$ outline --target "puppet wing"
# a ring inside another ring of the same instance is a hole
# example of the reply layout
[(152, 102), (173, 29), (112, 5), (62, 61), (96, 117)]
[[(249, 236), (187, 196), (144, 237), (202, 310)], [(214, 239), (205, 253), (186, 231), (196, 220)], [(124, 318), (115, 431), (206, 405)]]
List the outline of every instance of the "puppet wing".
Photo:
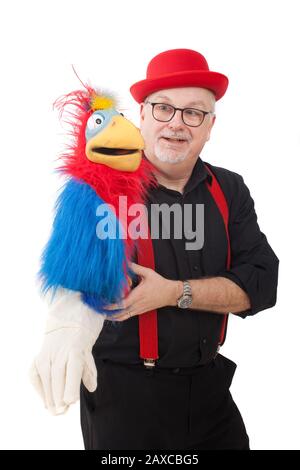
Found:
[(90, 186), (80, 180), (70, 179), (64, 187), (57, 201), (55, 208), (55, 216), (51, 235), (42, 255), (40, 274), (43, 292), (50, 290), (56, 291), (59, 287), (81, 292), (83, 300), (98, 310), (105, 305), (121, 301), (123, 291), (127, 284), (126, 276), (127, 264), (124, 240), (119, 236), (121, 228), (112, 208), (103, 201)]

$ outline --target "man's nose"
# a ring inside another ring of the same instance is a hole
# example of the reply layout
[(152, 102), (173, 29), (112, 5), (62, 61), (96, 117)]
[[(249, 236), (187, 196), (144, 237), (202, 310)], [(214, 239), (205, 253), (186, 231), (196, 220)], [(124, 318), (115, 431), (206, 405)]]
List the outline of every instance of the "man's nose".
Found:
[(172, 119), (169, 122), (169, 127), (176, 128), (185, 126), (182, 120), (182, 114), (180, 110), (176, 110), (174, 115)]

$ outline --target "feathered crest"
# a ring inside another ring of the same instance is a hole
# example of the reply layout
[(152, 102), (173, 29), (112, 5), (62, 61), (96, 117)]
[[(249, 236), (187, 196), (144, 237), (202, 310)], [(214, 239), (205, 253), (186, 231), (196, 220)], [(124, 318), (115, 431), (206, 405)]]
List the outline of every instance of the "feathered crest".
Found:
[[(73, 65), (71, 65), (76, 76), (85, 89), (83, 90), (76, 90), (60, 97), (53, 102), (53, 108), (56, 108), (59, 112), (60, 120), (68, 108), (68, 115), (73, 118), (78, 118), (82, 117), (82, 113), (91, 113), (97, 110), (115, 108), (118, 106), (118, 100), (115, 94), (106, 89), (95, 88), (90, 85), (83, 82), (78, 75)], [(70, 123), (67, 119), (66, 123)], [(71, 110), (75, 107), (74, 111)]]
[(107, 93), (103, 94), (103, 92), (100, 96), (100, 94), (95, 94), (91, 99), (91, 107), (93, 111), (104, 109), (114, 108), (116, 107), (116, 103), (114, 97), (110, 96)]

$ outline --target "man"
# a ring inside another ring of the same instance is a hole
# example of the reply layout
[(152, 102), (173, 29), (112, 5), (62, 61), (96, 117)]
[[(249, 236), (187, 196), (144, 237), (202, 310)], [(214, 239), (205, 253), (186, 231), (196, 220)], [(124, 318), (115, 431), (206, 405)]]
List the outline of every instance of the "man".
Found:
[(150, 160), (158, 184), (148, 194), (147, 207), (151, 236), (143, 252), (149, 263), (140, 263), (140, 248), (131, 266), (138, 279), (120, 305), (110, 305), (117, 312), (105, 320), (102, 331), (103, 318), (81, 302), (80, 293), (62, 292), (52, 307), (44, 346), (33, 367), (32, 380), (44, 399), (46, 406), (57, 414), (64, 412), (78, 398), (80, 381), (81, 424), (86, 449), (108, 450), (171, 449), (190, 450), (249, 449), (249, 441), (243, 420), (228, 390), (237, 365), (217, 352), (225, 337), (228, 312), (244, 317), (274, 306), (276, 302), (278, 260), (258, 226), (252, 198), (240, 175), (222, 168), (205, 164), (199, 156), (210, 134), (215, 121), (215, 101), (224, 96), (229, 80), (222, 74), (210, 71), (204, 57), (194, 50), (178, 49), (158, 54), (148, 65), (147, 78), (132, 85), (131, 93), (141, 107), (141, 129), (145, 142), (144, 158)]
[[(133, 263), (132, 268), (141, 280), (118, 307), (124, 309), (113, 316), (114, 322), (107, 319), (93, 350), (98, 373), (98, 388), (91, 394), (82, 384), (81, 395), (81, 414), (83, 435), (86, 449), (249, 449), (249, 441), (243, 421), (229, 391), (236, 366), (233, 362), (219, 354), (220, 334), (225, 317), (229, 313), (245, 317), (276, 305), (278, 260), (258, 226), (252, 198), (240, 175), (219, 167), (205, 165), (199, 156), (210, 135), (216, 118), (214, 113), (215, 101), (221, 98), (227, 89), (228, 81), (224, 75), (209, 71), (205, 58), (195, 50), (179, 49), (164, 52), (153, 58), (148, 67), (146, 79), (131, 86), (132, 95), (140, 105), (141, 129), (145, 142), (145, 156), (154, 166), (158, 187), (152, 190), (148, 199), (150, 225), (155, 213), (150, 207), (180, 207), (189, 227), (178, 238), (178, 219), (174, 216), (165, 236), (153, 237), (155, 270)], [(159, 357), (154, 367), (146, 368), (139, 356), (139, 315), (157, 309)], [(228, 238), (221, 214), (207, 186), (213, 179), (212, 173), (218, 181), (229, 208)], [(201, 226), (204, 231), (202, 243), (197, 234), (200, 211), (195, 210), (199, 205), (205, 208)], [(226, 265), (229, 242), (231, 253), (231, 265)], [(164, 224), (166, 211), (159, 220)], [(196, 240), (191, 244), (192, 234)]]

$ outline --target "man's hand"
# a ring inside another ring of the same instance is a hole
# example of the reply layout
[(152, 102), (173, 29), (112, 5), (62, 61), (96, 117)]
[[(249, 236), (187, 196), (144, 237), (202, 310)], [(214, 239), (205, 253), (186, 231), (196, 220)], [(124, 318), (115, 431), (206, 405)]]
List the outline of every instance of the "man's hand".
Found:
[(175, 306), (177, 300), (182, 294), (182, 282), (169, 280), (160, 275), (150, 268), (146, 268), (132, 262), (130, 266), (133, 272), (139, 276), (141, 280), (138, 286), (136, 287), (125, 297), (120, 305), (116, 304), (110, 306), (110, 309), (122, 309), (122, 312), (114, 315), (108, 315), (106, 320), (122, 321), (131, 317), (137, 315), (166, 306), (171, 305)]

